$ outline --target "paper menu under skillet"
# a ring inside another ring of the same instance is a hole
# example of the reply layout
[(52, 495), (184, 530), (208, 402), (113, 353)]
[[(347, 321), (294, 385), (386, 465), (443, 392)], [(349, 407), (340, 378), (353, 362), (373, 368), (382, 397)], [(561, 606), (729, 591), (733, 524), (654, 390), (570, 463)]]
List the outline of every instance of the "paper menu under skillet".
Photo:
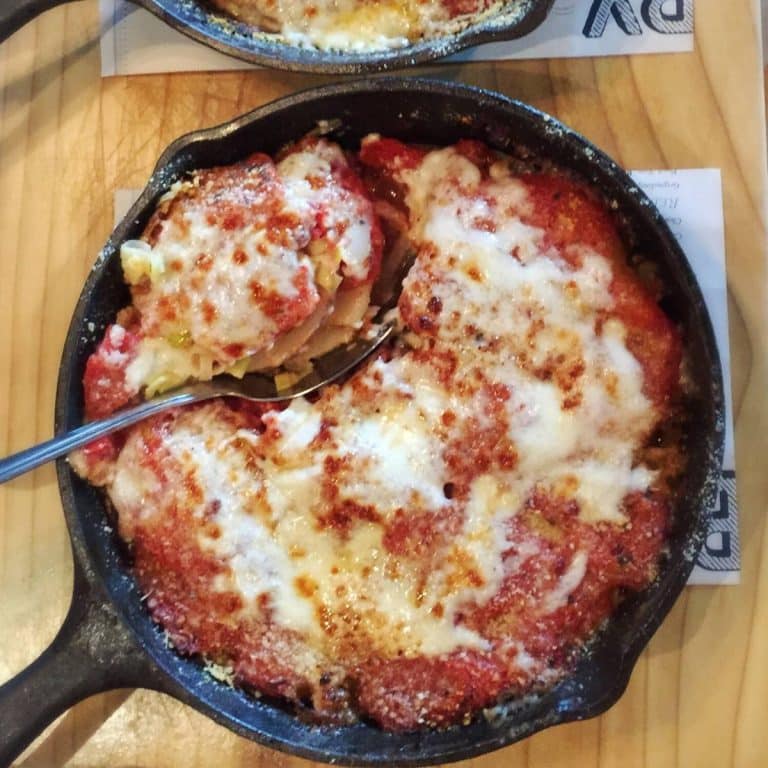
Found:
[(694, 584), (735, 584), (739, 583), (740, 555), (733, 421), (731, 390), (727, 287), (721, 178), (719, 169), (691, 169), (666, 171), (636, 171), (631, 174), (638, 184), (651, 198), (665, 217), (683, 249), (697, 277), (712, 321), (723, 370), (726, 417), (725, 447), (721, 484), (708, 535), (689, 583)]

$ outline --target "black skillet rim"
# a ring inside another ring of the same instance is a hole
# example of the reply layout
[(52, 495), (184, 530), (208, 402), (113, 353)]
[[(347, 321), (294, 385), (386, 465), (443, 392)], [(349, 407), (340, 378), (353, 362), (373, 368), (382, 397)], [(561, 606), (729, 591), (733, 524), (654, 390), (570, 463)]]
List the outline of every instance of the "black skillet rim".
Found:
[(506, 14), (503, 10), (454, 34), (420, 41), (400, 48), (361, 53), (326, 51), (301, 47), (256, 33), (247, 25), (234, 21), (223, 14), (209, 9), (196, 0), (133, 0), (177, 30), (208, 47), (250, 63), (288, 71), (324, 74), (369, 74), (414, 66), (445, 57), (470, 47), (484, 43), (517, 39), (533, 32), (546, 18), (555, 0), (522, 0), (520, 9), (512, 12), (505, 24), (499, 20)]
[(686, 527), (659, 579), (639, 596), (628, 600), (571, 674), (552, 689), (503, 706), (469, 724), (442, 731), (390, 734), (364, 724), (340, 729), (307, 725), (289, 712), (222, 685), (205, 674), (198, 662), (180, 657), (164, 645), (162, 634), (142, 609), (136, 585), (122, 562), (96, 491), (77, 479), (64, 461), (58, 461), (57, 472), (66, 517), (76, 552), (94, 573), (141, 648), (153, 660), (159, 671), (139, 684), (165, 691), (239, 733), (268, 746), (307, 758), (348, 765), (425, 765), (468, 758), (497, 749), (554, 724), (596, 716), (612, 705), (624, 691), (637, 658), (683, 588), (705, 536), (710, 511), (715, 500), (722, 458), (724, 425), (722, 377), (711, 324), (692, 270), (661, 214), (625, 172), (593, 145), (548, 115), (499, 94), (459, 84), (412, 78), (377, 78), (308, 90), (273, 102), (222, 125), (183, 136), (171, 144), (162, 155), (142, 195), (110, 237), (87, 280), (72, 319), (62, 357), (56, 401), (56, 431), (77, 425), (82, 401), (79, 372), (100, 331), (89, 335), (86, 314), (93, 291), (115, 260), (119, 242), (141, 225), (141, 214), (184, 169), (196, 149), (208, 150), (260, 121), (341, 99), (351, 102), (363, 97), (397, 93), (402, 100), (421, 96), (455, 101), (473, 109), (469, 121), (497, 119), (525, 126), (554, 154), (565, 152), (573, 161), (568, 165), (607, 193), (661, 249), (660, 264), (669, 269), (684, 297), (692, 345), (696, 344), (700, 359), (694, 361), (694, 379), (701, 385), (703, 439), (691, 446), (698, 461), (692, 466), (690, 487), (679, 512), (686, 512)]

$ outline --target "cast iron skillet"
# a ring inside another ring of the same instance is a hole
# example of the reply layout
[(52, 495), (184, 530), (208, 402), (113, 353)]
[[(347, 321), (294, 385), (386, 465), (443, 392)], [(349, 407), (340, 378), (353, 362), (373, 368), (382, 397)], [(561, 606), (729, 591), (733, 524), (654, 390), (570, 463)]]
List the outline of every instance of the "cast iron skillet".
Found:
[[(521, 0), (514, 10), (504, 11), (469, 27), (457, 34), (423, 41), (402, 48), (366, 53), (340, 53), (301, 48), (254, 32), (250, 26), (233, 22), (230, 17), (209, 9), (199, 0), (133, 0), (180, 32), (214, 49), (252, 63), (286, 70), (323, 73), (344, 73), (359, 74), (403, 68), (430, 61), (481, 43), (515, 39), (529, 34), (545, 20), (554, 0)], [(45, 10), (72, 0), (4, 0), (0, 12), (0, 42)]]
[(704, 537), (721, 467), (724, 417), (721, 373), (711, 325), (691, 269), (660, 214), (626, 174), (596, 148), (547, 115), (503, 96), (461, 85), (424, 80), (379, 78), (307, 91), (273, 103), (216, 128), (183, 136), (164, 152), (144, 192), (110, 237), (86, 282), (69, 329), (61, 364), (56, 403), (57, 432), (82, 423), (82, 377), (85, 361), (114, 315), (128, 300), (119, 265), (119, 242), (139, 236), (159, 196), (188, 170), (236, 161), (256, 150), (271, 153), (326, 121), (335, 139), (352, 148), (369, 131), (409, 141), (442, 144), (465, 138), (481, 139), (496, 149), (519, 155), (529, 151), (568, 167), (602, 190), (619, 214), (630, 250), (654, 261), (668, 289), (663, 308), (681, 325), (685, 335), (691, 379), (696, 385), (688, 443), (689, 469), (678, 506), (669, 555), (656, 582), (642, 593), (628, 598), (572, 674), (546, 693), (517, 700), (470, 724), (445, 730), (391, 734), (365, 723), (343, 728), (311, 727), (278, 703), (252, 698), (210, 678), (195, 661), (181, 657), (165, 645), (161, 631), (150, 620), (108, 521), (103, 497), (60, 461), (56, 470), (74, 551), (75, 575), (73, 603), (59, 635), (39, 659), (0, 689), (0, 765), (10, 761), (46, 724), (72, 704), (96, 692), (119, 687), (147, 687), (170, 694), (239, 733), (261, 743), (308, 758), (357, 765), (418, 765), (462, 759), (493, 750), (557, 723), (596, 716), (612, 705), (623, 692), (637, 657), (682, 590)]

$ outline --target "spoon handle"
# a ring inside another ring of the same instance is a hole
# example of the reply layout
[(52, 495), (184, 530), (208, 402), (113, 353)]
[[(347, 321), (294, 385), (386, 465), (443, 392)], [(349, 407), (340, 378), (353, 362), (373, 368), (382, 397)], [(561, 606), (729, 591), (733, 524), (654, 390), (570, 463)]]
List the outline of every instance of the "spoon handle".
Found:
[(124, 410), (106, 418), (89, 423), (0, 460), (0, 485), (47, 462), (66, 454), (89, 443), (98, 438), (119, 430), (169, 408), (186, 404), (201, 399), (199, 394), (184, 389), (177, 390), (165, 397), (161, 396)]

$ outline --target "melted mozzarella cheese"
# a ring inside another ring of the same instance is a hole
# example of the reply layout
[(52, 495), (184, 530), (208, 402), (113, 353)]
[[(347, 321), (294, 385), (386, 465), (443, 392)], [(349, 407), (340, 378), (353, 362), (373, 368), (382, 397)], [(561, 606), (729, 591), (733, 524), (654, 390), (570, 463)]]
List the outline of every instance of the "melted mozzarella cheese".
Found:
[[(524, 224), (514, 211), (525, 212), (528, 205), (523, 185), (501, 163), (494, 166), (490, 181), (483, 182), (476, 166), (451, 148), (430, 153), (418, 168), (404, 173), (416, 240), (429, 245), (433, 259), (418, 261), (406, 280), (406, 291), (425, 284), (442, 305), (440, 339), (459, 351), (465, 369), (482, 369), (490, 378), (507, 384), (512, 394), (507, 405), (510, 438), (516, 445), (519, 458), (516, 477), (525, 490), (539, 484), (558, 489), (579, 502), (581, 518), (588, 522), (625, 522), (621, 504), (628, 492), (647, 488), (654, 476), (649, 470), (633, 467), (634, 454), (655, 420), (655, 410), (642, 392), (643, 374), (639, 364), (626, 348), (624, 327), (616, 318), (605, 322), (598, 334), (598, 321), (612, 305), (610, 263), (596, 252), (581, 247), (581, 266), (572, 268), (554, 249), (545, 249), (542, 231)], [(466, 342), (469, 323), (480, 332), (501, 341), (505, 354), (495, 347), (489, 352)], [(577, 364), (578, 376), (558, 379), (570, 362)], [(576, 481), (564, 484), (566, 476)]]
[(470, 564), (480, 577), (480, 584), (470, 589), (465, 588), (448, 597), (447, 604), (456, 612), (463, 603), (474, 602), (482, 604), (496, 594), (502, 582), (505, 572), (502, 556), (508, 545), (504, 523), (517, 513), (523, 500), (519, 496), (519, 489), (502, 484), (498, 478), (487, 475), (481, 475), (473, 481), (466, 509), (464, 526), (458, 539), (461, 543), (461, 559), (465, 565)]
[[(254, 298), (251, 284), (255, 281), (265, 293), (276, 296), (285, 303), (297, 298), (296, 277), (303, 270), (310, 286), (313, 282), (314, 269), (310, 259), (301, 251), (300, 224), (307, 215), (285, 203), (280, 213), (284, 218), (296, 220), (296, 229), (286, 229), (285, 240), (269, 238), (264, 227), (268, 223), (260, 217), (231, 230), (208, 222), (208, 207), (212, 201), (205, 197), (185, 197), (185, 185), (177, 188), (179, 211), (165, 220), (160, 236), (152, 248), (152, 258), (165, 264), (162, 272), (149, 282), (149, 291), (134, 291), (134, 304), (142, 315), (142, 324), (149, 336), (170, 339), (179, 334), (187, 334), (197, 347), (225, 361), (242, 356), (242, 352), (234, 356), (227, 352), (227, 348), (237, 344), (248, 355), (273, 344), (278, 331), (275, 319)], [(218, 192), (218, 204), (228, 203), (237, 210), (246, 211), (249, 205), (262, 206), (275, 203), (258, 194), (251, 199), (247, 191), (236, 188)], [(309, 314), (318, 301), (317, 291), (311, 290), (304, 315)]]
[(363, 281), (367, 276), (370, 268), (372, 225), (371, 213), (361, 205), (361, 198), (343, 189), (334, 178), (334, 169), (346, 168), (347, 162), (339, 146), (325, 142), (321, 142), (308, 148), (292, 152), (277, 165), (278, 171), (286, 186), (286, 195), (297, 207), (304, 208), (313, 213), (322, 210), (322, 222), (328, 233), (326, 238), (332, 261), (325, 267), (333, 272), (342, 264), (342, 275)]
[(216, 0), (216, 4), (243, 19), (278, 31), (291, 44), (328, 50), (363, 52), (402, 47), (419, 38), (451, 34), (501, 7), (501, 2), (491, 2), (482, 13), (452, 19), (445, 4), (439, 0), (422, 0), (418, 2), (403, 0), (297, 0)]
[[(438, 509), (449, 504), (443, 493), (446, 472), (441, 456), (442, 446), (420, 401), (409, 393), (416, 387), (428, 386), (425, 373), (405, 357), (388, 362), (377, 361), (365, 377), (367, 384), (381, 378), (374, 407), (362, 407), (349, 397), (349, 390), (341, 390), (318, 409), (296, 400), (286, 410), (268, 415), (267, 424), (279, 434), (264, 472), (270, 506), (284, 517), (275, 535), (288, 537), (283, 544), (289, 549), (311, 542), (310, 555), (293, 563), (303, 580), (317, 586), (312, 600), (339, 616), (348, 610), (359, 613), (360, 633), (369, 636), (369, 642), (391, 654), (440, 654), (460, 646), (485, 647), (480, 636), (454, 623), (455, 612), (464, 603), (493, 593), (499, 582), (499, 557), (485, 558), (491, 537), (501, 548), (500, 528), (487, 519), (495, 510), (480, 503), (465, 524), (470, 542), (462, 554), (464, 560), (474, 555), (477, 571), (484, 571), (483, 587), (451, 586), (449, 565), (433, 572), (425, 586), (418, 572), (400, 564), (387, 550), (382, 541), (383, 529), (399, 510)], [(323, 468), (328, 457), (350, 463), (339, 488), (340, 500), (374, 507), (383, 518), (381, 522), (365, 521), (354, 527), (348, 538), (340, 537), (334, 530), (317, 526), (317, 518), (323, 515), (328, 500), (322, 498)], [(306, 602), (297, 591), (297, 602), (275, 604), (285, 624), (295, 629), (317, 634), (317, 623), (306, 623)], [(311, 444), (319, 431), (318, 411), (337, 422), (324, 445)], [(453, 397), (433, 385), (432, 399), (440, 401), (439, 409), (454, 405)], [(443, 609), (439, 616), (434, 610), (439, 601)]]
[[(437, 570), (425, 586), (416, 573), (396, 561), (383, 544), (381, 524), (361, 523), (345, 539), (329, 528), (317, 527), (322, 510), (323, 457), (339, 454), (335, 446), (318, 454), (309, 447), (318, 430), (317, 412), (304, 401), (296, 401), (290, 408), (269, 418), (270, 428), (282, 431), (272, 451), (259, 446), (259, 436), (241, 429), (233, 435), (218, 417), (220, 406), (215, 404), (180, 413), (163, 440), (164, 471), (186, 479), (166, 484), (161, 500), (156, 496), (159, 482), (142, 467), (143, 446), (134, 433), (119, 457), (116, 480), (111, 489), (125, 535), (150, 512), (157, 514), (177, 503), (194, 510), (193, 516), (216, 522), (219, 531), (214, 538), (203, 528), (198, 535), (201, 548), (229, 566), (228, 575), (216, 578), (217, 589), (238, 591), (246, 603), (245, 610), (255, 611), (260, 597), (267, 596), (275, 618), (281, 626), (303, 634), (317, 654), (312, 663), (318, 665), (330, 640), (319, 616), (324, 611), (338, 622), (332, 633), (341, 638), (349, 630), (339, 618), (350, 612), (355, 615), (357, 642), (364, 641), (388, 654), (442, 654), (460, 646), (483, 648), (488, 644), (475, 632), (454, 624), (455, 609), (467, 600), (494, 592), (500, 580), (498, 557), (487, 563), (487, 544), (492, 538), (500, 549), (504, 535), (493, 529), (493, 508), (484, 503), (492, 489), (481, 489), (466, 523), (468, 556), (472, 555), (486, 582), (481, 591), (462, 584), (458, 589), (447, 583), (451, 568)], [(364, 473), (360, 473), (359, 499), (381, 490), (375, 477), (365, 491)], [(390, 475), (395, 493), (411, 486), (409, 475)], [(441, 598), (447, 609), (440, 616), (432, 611)], [(249, 446), (263, 452), (261, 459)]]
[(550, 613), (566, 605), (569, 597), (581, 583), (586, 573), (588, 561), (588, 554), (579, 550), (574, 556), (567, 570), (561, 577), (555, 588), (545, 596), (542, 607), (544, 615)]

